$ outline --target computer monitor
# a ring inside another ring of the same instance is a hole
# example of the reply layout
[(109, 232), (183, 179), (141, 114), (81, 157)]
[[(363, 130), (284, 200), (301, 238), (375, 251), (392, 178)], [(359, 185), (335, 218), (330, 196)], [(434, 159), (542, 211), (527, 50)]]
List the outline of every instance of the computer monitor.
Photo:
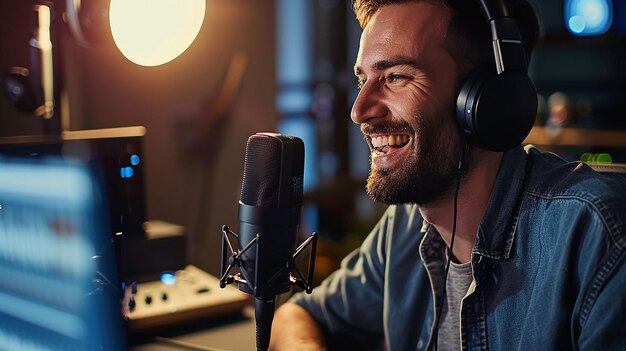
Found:
[(144, 237), (143, 224), (145, 220), (145, 199), (142, 142), (145, 131), (145, 127), (123, 127), (116, 128), (76, 131), (66, 131), (57, 135), (41, 135), (8, 137), (0, 138), (0, 155), (9, 158), (26, 158), (36, 160), (52, 156), (77, 158), (98, 169), (103, 176), (103, 180), (109, 203), (109, 220), (112, 235), (130, 237)]
[(105, 188), (102, 175), (96, 170), (75, 158), (46, 157), (25, 159), (0, 157), (0, 278), (0, 349), (13, 350), (124, 350), (126, 346), (121, 310), (121, 286), (118, 282), (115, 256), (111, 238)]
[(144, 126), (127, 127), (74, 131), (66, 131), (56, 135), (41, 135), (8, 137), (0, 138), (0, 157), (39, 160), (52, 156), (77, 159), (88, 164), (91, 168), (96, 169), (102, 174), (103, 184), (107, 195), (110, 235), (113, 239), (118, 265), (118, 275), (126, 282), (153, 280), (158, 278), (162, 271), (182, 269), (186, 265), (184, 236), (150, 240), (143, 227), (146, 220), (145, 189), (144, 181), (145, 163), (143, 151), (143, 139), (146, 132)]

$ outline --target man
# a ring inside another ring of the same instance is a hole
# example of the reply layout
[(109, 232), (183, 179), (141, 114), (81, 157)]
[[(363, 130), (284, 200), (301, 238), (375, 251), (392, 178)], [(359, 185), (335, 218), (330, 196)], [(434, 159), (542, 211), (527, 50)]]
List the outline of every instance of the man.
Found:
[[(309, 295), (298, 294), (277, 310), (272, 330), (271, 350), (369, 349), (420, 350), (438, 348), (442, 350), (536, 350), (561, 349), (608, 350), (626, 348), (623, 324), (626, 319), (626, 257), (626, 186), (623, 178), (598, 174), (585, 165), (566, 163), (556, 156), (519, 146), (503, 153), (471, 147), (459, 174), (458, 163), (466, 142), (455, 120), (455, 99), (463, 77), (474, 68), (488, 63), (495, 68), (488, 25), (475, 1), (394, 0), (357, 0), (354, 7), (363, 29), (355, 70), (361, 90), (352, 109), (352, 120), (360, 125), (371, 150), (371, 169), (366, 190), (374, 200), (392, 204), (360, 248), (345, 258), (340, 268)], [(537, 36), (537, 20), (525, 1), (510, 1), (511, 13), (518, 19), (528, 56)], [(486, 36), (483, 29), (472, 30), (480, 20), (486, 27)]]

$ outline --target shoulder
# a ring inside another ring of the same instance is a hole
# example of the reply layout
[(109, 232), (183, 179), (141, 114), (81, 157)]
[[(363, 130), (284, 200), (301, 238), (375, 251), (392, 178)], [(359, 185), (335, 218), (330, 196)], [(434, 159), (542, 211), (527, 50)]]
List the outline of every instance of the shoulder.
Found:
[(614, 173), (603, 173), (597, 172), (585, 163), (579, 162), (567, 162), (552, 153), (542, 153), (536, 150), (529, 150), (529, 156), (533, 166), (529, 176), (526, 191), (545, 197), (579, 197), (584, 200), (590, 201), (615, 199), (626, 200), (626, 175)]
[(540, 152), (536, 150), (529, 150), (529, 154), (532, 164), (532, 169), (529, 174), (525, 191), (526, 195), (548, 204), (557, 211), (566, 212), (570, 215), (577, 213), (586, 212), (599, 221), (610, 232), (620, 237), (621, 246), (626, 246), (626, 236), (624, 232), (626, 228), (626, 175), (622, 174), (597, 172), (586, 164), (579, 162), (567, 162), (553, 154)]

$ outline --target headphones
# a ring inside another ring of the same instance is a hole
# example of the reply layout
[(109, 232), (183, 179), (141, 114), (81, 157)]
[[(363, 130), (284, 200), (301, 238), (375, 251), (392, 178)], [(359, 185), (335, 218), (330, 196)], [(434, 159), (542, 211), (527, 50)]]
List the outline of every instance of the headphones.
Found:
[(515, 19), (510, 16), (504, 0), (479, 0), (481, 8), (491, 27), (492, 41), (496, 65), (496, 70), (476, 69), (468, 74), (461, 85), (456, 102), (456, 117), (461, 130), (468, 135), (473, 145), (492, 151), (506, 151), (520, 144), (529, 133), (534, 123), (537, 110), (537, 92), (527, 73), (527, 62), (518, 25)]

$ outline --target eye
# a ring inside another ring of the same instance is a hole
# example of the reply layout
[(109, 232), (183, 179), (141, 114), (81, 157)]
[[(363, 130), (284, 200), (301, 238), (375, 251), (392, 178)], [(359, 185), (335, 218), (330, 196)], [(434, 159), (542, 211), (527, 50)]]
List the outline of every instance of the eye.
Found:
[(399, 73), (392, 73), (387, 76), (387, 81), (390, 83), (392, 83), (401, 81), (409, 79), (409, 76), (404, 75)]

